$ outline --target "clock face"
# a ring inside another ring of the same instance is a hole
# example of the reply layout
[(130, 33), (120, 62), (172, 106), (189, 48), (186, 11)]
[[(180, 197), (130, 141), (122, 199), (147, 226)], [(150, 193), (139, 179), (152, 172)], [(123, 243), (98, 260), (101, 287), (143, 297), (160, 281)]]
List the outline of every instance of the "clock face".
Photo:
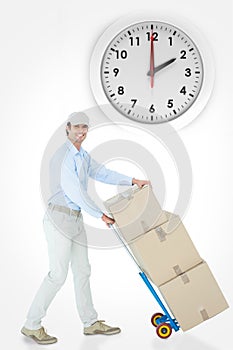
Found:
[(132, 25), (119, 32), (111, 41), (108, 45), (102, 58), (101, 67), (101, 81), (104, 92), (109, 101), (115, 109), (126, 117), (139, 122), (148, 123), (161, 123), (173, 120), (179, 117), (187, 111), (195, 102), (202, 88), (203, 76), (203, 65), (201, 56), (197, 47), (190, 37), (177, 27), (160, 21), (143, 21)]

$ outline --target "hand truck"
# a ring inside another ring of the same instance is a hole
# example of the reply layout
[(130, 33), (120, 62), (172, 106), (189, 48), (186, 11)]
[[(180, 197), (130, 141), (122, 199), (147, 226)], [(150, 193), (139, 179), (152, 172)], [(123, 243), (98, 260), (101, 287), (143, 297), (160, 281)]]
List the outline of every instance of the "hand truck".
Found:
[(139, 270), (139, 274), (142, 279), (154, 297), (161, 308), (163, 312), (164, 313), (158, 312), (152, 315), (151, 320), (152, 325), (156, 328), (156, 332), (159, 337), (163, 339), (169, 338), (172, 333), (173, 329), (176, 333), (180, 328), (180, 327), (177, 321), (174, 317), (171, 316), (171, 314), (165, 306), (153, 287), (145, 273), (142, 270), (138, 263), (129, 249), (126, 244), (126, 243), (119, 232), (115, 225), (109, 225), (109, 226), (114, 232), (127, 251), (130, 256), (133, 260), (137, 266)]

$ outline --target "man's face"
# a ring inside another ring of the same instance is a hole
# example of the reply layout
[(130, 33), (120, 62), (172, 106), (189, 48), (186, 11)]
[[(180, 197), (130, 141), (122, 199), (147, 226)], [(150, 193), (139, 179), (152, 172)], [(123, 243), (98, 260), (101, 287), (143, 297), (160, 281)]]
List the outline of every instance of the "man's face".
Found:
[(74, 144), (74, 142), (79, 143), (81, 144), (85, 139), (87, 135), (88, 130), (88, 126), (83, 124), (79, 124), (77, 125), (73, 125), (67, 126), (67, 129), (69, 133), (68, 137)]

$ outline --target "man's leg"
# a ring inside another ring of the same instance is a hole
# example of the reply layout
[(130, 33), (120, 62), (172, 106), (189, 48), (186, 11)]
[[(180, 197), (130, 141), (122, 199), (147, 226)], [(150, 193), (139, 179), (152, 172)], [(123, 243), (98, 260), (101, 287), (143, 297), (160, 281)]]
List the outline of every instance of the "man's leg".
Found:
[(88, 253), (86, 233), (83, 224), (82, 216), (77, 218), (76, 223), (77, 235), (73, 238), (73, 242), (71, 250), (71, 266), (73, 274), (75, 293), (76, 303), (80, 318), (84, 325), (84, 327), (88, 327), (97, 321), (97, 313), (94, 308), (92, 298), (90, 286), (90, 279), (91, 269), (88, 258)]
[[(48, 216), (45, 214), (44, 223), (44, 228), (48, 244), (49, 261), (50, 265), (50, 270), (48, 274), (45, 278), (40, 287), (35, 297), (27, 315), (27, 319), (25, 324), (25, 328), (32, 330), (36, 330), (41, 328), (41, 320), (46, 314), (47, 309), (58, 291), (64, 283), (66, 279), (68, 270), (71, 252), (71, 247), (72, 243), (71, 240), (62, 235), (51, 222)], [(57, 212), (56, 216), (60, 215), (62, 219), (62, 214)]]

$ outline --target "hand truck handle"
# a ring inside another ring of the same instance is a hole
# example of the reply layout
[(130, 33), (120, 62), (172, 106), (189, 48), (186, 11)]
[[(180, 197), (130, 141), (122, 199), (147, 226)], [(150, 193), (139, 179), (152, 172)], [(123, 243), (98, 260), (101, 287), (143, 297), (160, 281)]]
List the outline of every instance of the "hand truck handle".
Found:
[(118, 239), (122, 244), (134, 262), (137, 266), (141, 273), (142, 272), (143, 272), (140, 266), (131, 252), (129, 248), (128, 248), (126, 243), (118, 231), (116, 227), (112, 224), (110, 224), (109, 227), (110, 228), (113, 230)]

